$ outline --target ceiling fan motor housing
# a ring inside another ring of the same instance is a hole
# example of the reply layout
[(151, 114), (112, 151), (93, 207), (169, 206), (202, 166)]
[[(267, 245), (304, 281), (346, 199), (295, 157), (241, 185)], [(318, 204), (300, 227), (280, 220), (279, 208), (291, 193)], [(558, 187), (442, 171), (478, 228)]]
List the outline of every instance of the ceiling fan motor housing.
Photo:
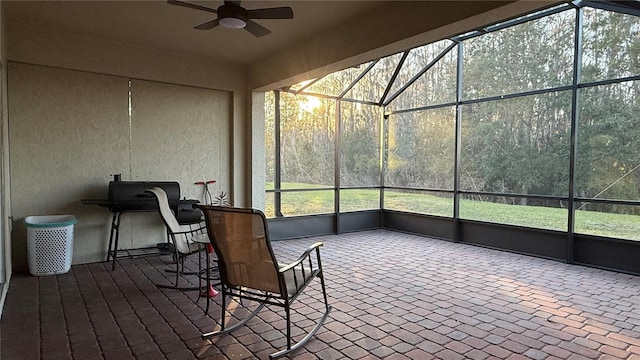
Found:
[(247, 10), (239, 6), (229, 5), (225, 4), (218, 7), (217, 10), (218, 19), (221, 25), (230, 28), (241, 28), (245, 27), (247, 22), (249, 19), (248, 15)]

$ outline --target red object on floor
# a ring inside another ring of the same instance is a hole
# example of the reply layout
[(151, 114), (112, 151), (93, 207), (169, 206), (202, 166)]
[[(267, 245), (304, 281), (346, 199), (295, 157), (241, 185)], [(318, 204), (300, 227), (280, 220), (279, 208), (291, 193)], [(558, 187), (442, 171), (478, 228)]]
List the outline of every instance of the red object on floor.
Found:
[(209, 285), (208, 289), (202, 293), (202, 296), (205, 296), (211, 298), (216, 297), (219, 293), (218, 291), (214, 289), (212, 285)]

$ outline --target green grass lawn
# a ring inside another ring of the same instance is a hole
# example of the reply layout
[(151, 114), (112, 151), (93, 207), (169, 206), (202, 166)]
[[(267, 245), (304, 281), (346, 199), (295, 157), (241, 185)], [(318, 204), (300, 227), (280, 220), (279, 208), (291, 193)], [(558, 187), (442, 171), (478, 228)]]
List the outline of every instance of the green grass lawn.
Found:
[[(462, 200), (460, 204), (460, 218), (465, 219), (553, 230), (567, 231), (568, 209), (537, 206), (529, 206), (502, 204), (486, 201)], [(640, 216), (580, 210), (576, 211), (575, 222), (576, 233), (590, 234), (623, 239), (640, 240)], [(448, 193), (445, 197), (422, 193), (418, 194), (386, 190), (384, 209), (396, 210), (448, 217), (453, 216), (453, 200)], [(334, 212), (334, 190), (319, 190), (299, 192), (282, 193), (282, 211), (285, 216), (291, 216)], [(351, 189), (340, 192), (341, 212), (374, 209), (379, 209), (379, 191), (367, 189)], [(286, 183), (286, 189), (306, 189), (323, 186), (292, 183)], [(266, 216), (273, 216), (273, 194), (267, 194)], [(267, 184), (267, 189), (273, 189), (273, 184)]]

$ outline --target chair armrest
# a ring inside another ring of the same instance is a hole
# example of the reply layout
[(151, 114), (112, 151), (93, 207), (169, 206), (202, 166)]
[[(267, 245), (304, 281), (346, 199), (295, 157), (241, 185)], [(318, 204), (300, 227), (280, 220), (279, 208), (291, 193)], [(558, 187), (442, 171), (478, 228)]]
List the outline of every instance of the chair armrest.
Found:
[(316, 242), (307, 248), (303, 254), (297, 259), (291, 263), (279, 268), (279, 273), (283, 273), (294, 268), (302, 263), (305, 259), (309, 258), (311, 253), (315, 250), (318, 254), (319, 256), (319, 247), (323, 246), (323, 242)]

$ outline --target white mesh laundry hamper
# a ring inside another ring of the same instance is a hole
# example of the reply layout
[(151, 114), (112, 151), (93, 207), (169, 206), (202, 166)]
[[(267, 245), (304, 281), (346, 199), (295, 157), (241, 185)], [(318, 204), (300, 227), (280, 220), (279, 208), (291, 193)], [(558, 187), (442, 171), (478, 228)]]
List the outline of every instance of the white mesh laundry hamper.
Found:
[(28, 261), (30, 273), (35, 276), (63, 274), (69, 271), (71, 265), (73, 253), (73, 235), (74, 225), (77, 221), (74, 215), (50, 215), (48, 216), (30, 216), (25, 219), (27, 230), (27, 239)]

